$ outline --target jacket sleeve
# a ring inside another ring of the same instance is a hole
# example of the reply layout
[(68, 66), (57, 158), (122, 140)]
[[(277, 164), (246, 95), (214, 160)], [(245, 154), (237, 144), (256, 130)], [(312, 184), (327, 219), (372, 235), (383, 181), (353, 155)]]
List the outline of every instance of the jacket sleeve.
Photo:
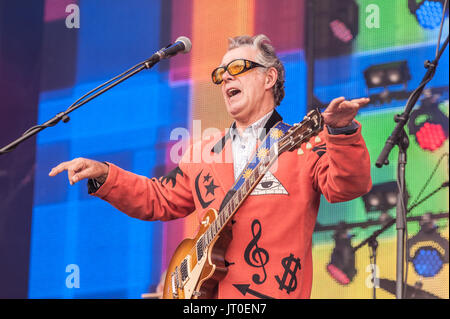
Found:
[(331, 135), (326, 128), (322, 135), (326, 143), (317, 146), (313, 148), (309, 155), (312, 163), (311, 174), (314, 189), (322, 194), (328, 202), (333, 203), (352, 200), (365, 194), (371, 189), (372, 185), (370, 170), (370, 159), (369, 154), (361, 133), (361, 123), (359, 127), (353, 134), (347, 134)]
[(144, 220), (160, 220), (165, 221), (186, 216), (194, 211), (195, 206), (192, 194), (189, 185), (189, 176), (180, 168), (181, 164), (165, 176), (158, 179), (154, 178), (149, 178), (126, 171), (113, 164), (108, 163), (110, 167), (108, 176), (104, 184), (92, 195), (100, 198), (108, 202), (121, 211), (132, 217)]

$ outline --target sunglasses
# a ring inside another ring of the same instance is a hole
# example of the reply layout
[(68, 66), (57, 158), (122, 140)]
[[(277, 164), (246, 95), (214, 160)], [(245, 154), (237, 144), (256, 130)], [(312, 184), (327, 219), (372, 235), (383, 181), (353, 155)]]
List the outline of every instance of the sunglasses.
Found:
[(236, 59), (227, 64), (225, 67), (221, 66), (213, 70), (212, 75), (212, 80), (214, 84), (221, 84), (223, 81), (223, 74), (227, 71), (230, 75), (234, 76), (245, 72), (256, 67), (266, 67), (255, 62), (244, 59)]

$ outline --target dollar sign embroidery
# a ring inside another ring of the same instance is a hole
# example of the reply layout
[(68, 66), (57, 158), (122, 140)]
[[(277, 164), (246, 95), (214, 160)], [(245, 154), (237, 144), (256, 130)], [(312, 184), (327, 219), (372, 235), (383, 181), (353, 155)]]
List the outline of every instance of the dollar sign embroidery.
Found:
[[(300, 259), (299, 258), (295, 258), (293, 254), (289, 254), (291, 255), (282, 259), (281, 263), (285, 271), (281, 280), (279, 276), (275, 276), (275, 278), (279, 284), (279, 289), (281, 290), (285, 289), (288, 294), (293, 291), (297, 288), (297, 283), (296, 272), (301, 269)], [(286, 285), (286, 280), (288, 279), (288, 275), (290, 275), (290, 279), (288, 285)], [(294, 265), (293, 269), (291, 269), (292, 262)]]
[[(261, 281), (261, 276), (258, 274), (254, 274), (252, 278), (256, 284), (260, 284), (264, 283), (267, 277), (267, 274), (264, 266), (266, 265), (269, 260), (269, 254), (265, 249), (258, 247), (257, 243), (261, 236), (261, 225), (259, 220), (255, 219), (252, 223), (251, 229), (252, 229), (253, 238), (245, 249), (244, 256), (245, 261), (251, 266), (254, 267), (262, 268), (264, 275), (263, 279)], [(256, 232), (256, 227), (259, 227)]]

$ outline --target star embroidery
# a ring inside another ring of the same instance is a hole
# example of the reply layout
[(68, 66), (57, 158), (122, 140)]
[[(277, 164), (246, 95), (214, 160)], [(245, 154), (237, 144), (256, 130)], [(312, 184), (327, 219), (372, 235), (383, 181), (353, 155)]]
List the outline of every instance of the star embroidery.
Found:
[(205, 183), (209, 181), (209, 180), (212, 176), (211, 177), (209, 173), (205, 176), (204, 177), (204, 181), (203, 182)]
[(217, 185), (214, 185), (214, 179), (213, 179), (210, 184), (205, 186), (207, 190), (205, 197), (206, 196), (210, 193), (213, 195), (215, 195), (214, 193), (214, 189), (218, 187)]

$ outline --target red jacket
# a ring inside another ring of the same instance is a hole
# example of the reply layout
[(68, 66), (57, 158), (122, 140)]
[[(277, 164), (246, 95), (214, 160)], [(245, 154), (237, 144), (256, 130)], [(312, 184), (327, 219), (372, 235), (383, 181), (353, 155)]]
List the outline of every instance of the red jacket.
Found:
[[(308, 147), (304, 143), (301, 149), (281, 154), (274, 169), (264, 177), (236, 213), (232, 227), (233, 239), (226, 253), (226, 259), (229, 264), (227, 276), (219, 283), (218, 298), (309, 298), (312, 285), (312, 235), (319, 207), (321, 194), (331, 203), (353, 200), (371, 190), (370, 161), (368, 151), (362, 138), (360, 125), (355, 133), (348, 135), (330, 135), (326, 128), (319, 134), (319, 138), (312, 138)], [(106, 181), (94, 194), (110, 203), (129, 216), (145, 220), (168, 220), (183, 217), (197, 210), (200, 222), (206, 207), (219, 208), (227, 192), (234, 184), (233, 164), (222, 159), (232, 159), (229, 134), (224, 134), (213, 142), (201, 142), (192, 144), (176, 168), (166, 176), (158, 179), (139, 176), (121, 169), (112, 164)], [(212, 163), (194, 162), (198, 151), (216, 157)], [(271, 127), (281, 118), (275, 111), (266, 126)]]

